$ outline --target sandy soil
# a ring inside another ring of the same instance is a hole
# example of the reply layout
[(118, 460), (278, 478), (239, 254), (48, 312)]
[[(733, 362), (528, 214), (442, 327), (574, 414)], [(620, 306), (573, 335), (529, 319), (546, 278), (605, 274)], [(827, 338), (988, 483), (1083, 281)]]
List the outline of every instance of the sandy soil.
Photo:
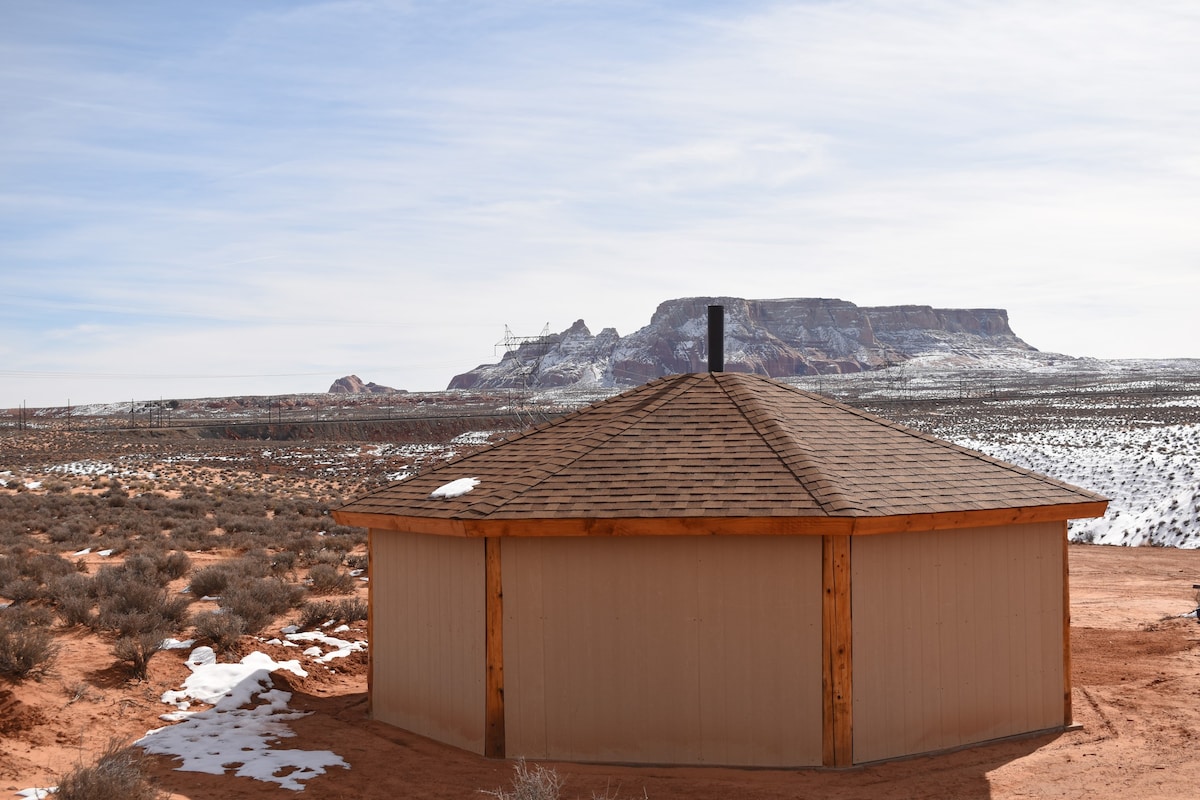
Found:
[[(1075, 730), (841, 771), (629, 767), (549, 763), (565, 780), (564, 797), (608, 796), (716, 800), (747, 798), (1008, 798), (1029, 797), (1174, 799), (1196, 796), (1200, 782), (1200, 762), (1192, 749), (1200, 732), (1200, 624), (1181, 615), (1195, 607), (1192, 583), (1200, 583), (1200, 551), (1072, 546), (1070, 550)], [(62, 633), (63, 653), (53, 674), (36, 683), (0, 684), (0, 798), (22, 788), (52, 784), (56, 775), (81, 759), (86, 762), (113, 737), (130, 742), (160, 724), (161, 692), (178, 687), (187, 673), (183, 651), (163, 652), (152, 659), (149, 680), (132, 684), (114, 663), (107, 643), (86, 632)], [(315, 798), (465, 798), (510, 783), (512, 764), (480, 758), (366, 719), (365, 658), (359, 657), (336, 672), (286, 681), (295, 693), (292, 707), (314, 712), (291, 725), (298, 735), (279, 746), (334, 750), (352, 766), (309, 781), (304, 796)], [(153, 758), (152, 770), (161, 787), (180, 800), (233, 800), (294, 795), (272, 785), (247, 779), (178, 772), (171, 758)]]

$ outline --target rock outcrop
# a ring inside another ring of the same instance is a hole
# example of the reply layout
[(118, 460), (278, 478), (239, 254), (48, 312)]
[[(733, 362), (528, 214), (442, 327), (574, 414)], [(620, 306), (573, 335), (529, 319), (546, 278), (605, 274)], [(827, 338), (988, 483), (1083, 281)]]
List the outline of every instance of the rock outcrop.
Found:
[(482, 365), (452, 379), (450, 389), (517, 388), (548, 388), (568, 386), (630, 386), (664, 375), (707, 370), (707, 306), (725, 306), (725, 370), (780, 377), (865, 371), (903, 362), (917, 356), (939, 354), (968, 362), (1001, 351), (1035, 351), (1012, 332), (1004, 309), (938, 309), (921, 305), (861, 307), (844, 300), (813, 298), (751, 300), (727, 297), (698, 297), (666, 301), (660, 305), (647, 326), (623, 338), (610, 327), (593, 336), (581, 319), (564, 332), (526, 343), (506, 353), (498, 364)]
[(329, 389), (327, 393), (344, 394), (386, 394), (401, 393), (405, 391), (377, 384), (373, 382), (364, 383), (357, 375), (349, 375), (336, 380)]

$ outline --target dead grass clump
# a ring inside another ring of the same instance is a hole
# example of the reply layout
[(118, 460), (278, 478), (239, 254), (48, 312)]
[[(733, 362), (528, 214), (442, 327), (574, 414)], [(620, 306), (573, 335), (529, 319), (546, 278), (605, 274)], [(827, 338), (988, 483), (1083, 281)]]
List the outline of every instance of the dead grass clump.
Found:
[(510, 789), (499, 788), (492, 790), (479, 790), (483, 794), (488, 795), (499, 800), (559, 800), (563, 783), (562, 779), (555, 770), (540, 765), (528, 766), (523, 758), (513, 765), (515, 772)]
[[(523, 758), (514, 763), (514, 775), (510, 789), (499, 788), (492, 790), (478, 790), (483, 794), (502, 800), (559, 800), (562, 791), (563, 781), (556, 771), (540, 765), (528, 766)], [(619, 791), (608, 788), (602, 793), (592, 791), (591, 800), (619, 800)], [(644, 789), (641, 797), (645, 800), (648, 796)]]
[(152, 787), (148, 780), (143, 765), (144, 756), (139, 752), (113, 741), (92, 765), (80, 765), (60, 777), (54, 797), (58, 800), (159, 800), (167, 796)]

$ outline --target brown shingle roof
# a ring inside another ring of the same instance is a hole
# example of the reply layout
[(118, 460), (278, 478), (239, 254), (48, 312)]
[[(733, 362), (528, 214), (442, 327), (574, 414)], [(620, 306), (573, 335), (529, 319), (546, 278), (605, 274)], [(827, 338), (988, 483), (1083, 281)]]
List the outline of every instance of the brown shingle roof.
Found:
[[(501, 443), (454, 460), (357, 499), (334, 513), (343, 523), (406, 529), (410, 525), (393, 518), (458, 521), (464, 527), (444, 526), (446, 531), (476, 535), (520, 534), (521, 522), (575, 521), (575, 526), (551, 525), (547, 532), (604, 533), (653, 532), (653, 520), (716, 519), (791, 520), (779, 530), (830, 528), (825, 522), (934, 515), (976, 518), (983, 511), (1043, 509), (1039, 519), (1063, 519), (1102, 515), (1106, 500), (1100, 496), (977, 453), (825, 398), (766, 378), (740, 373), (702, 373), (665, 377), (531, 429)], [(450, 499), (431, 498), (432, 491), (453, 480), (468, 477), (480, 480), (472, 492)], [(706, 533), (704, 524), (686, 523), (689, 532)], [(639, 525), (621, 527), (620, 520), (642, 520)]]

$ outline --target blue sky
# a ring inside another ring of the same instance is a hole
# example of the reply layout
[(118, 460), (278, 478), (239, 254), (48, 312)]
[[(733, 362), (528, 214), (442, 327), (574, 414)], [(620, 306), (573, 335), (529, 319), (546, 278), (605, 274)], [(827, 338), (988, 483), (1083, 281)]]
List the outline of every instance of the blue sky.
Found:
[(627, 335), (646, 324), (660, 301), (684, 296), (835, 297), (858, 303), (1007, 308), (1017, 335), (1043, 350), (1098, 357), (1200, 357), (1200, 46), (1200, 6), (1192, 2), (998, 2), (953, 0), (804, 2), (591, 2), (583, 0), (133, 3), (0, 0), (0, 406), (322, 391), (344, 374), (411, 390), (441, 390), (455, 374), (496, 359), (506, 325), (517, 335), (563, 330), (577, 319)]

